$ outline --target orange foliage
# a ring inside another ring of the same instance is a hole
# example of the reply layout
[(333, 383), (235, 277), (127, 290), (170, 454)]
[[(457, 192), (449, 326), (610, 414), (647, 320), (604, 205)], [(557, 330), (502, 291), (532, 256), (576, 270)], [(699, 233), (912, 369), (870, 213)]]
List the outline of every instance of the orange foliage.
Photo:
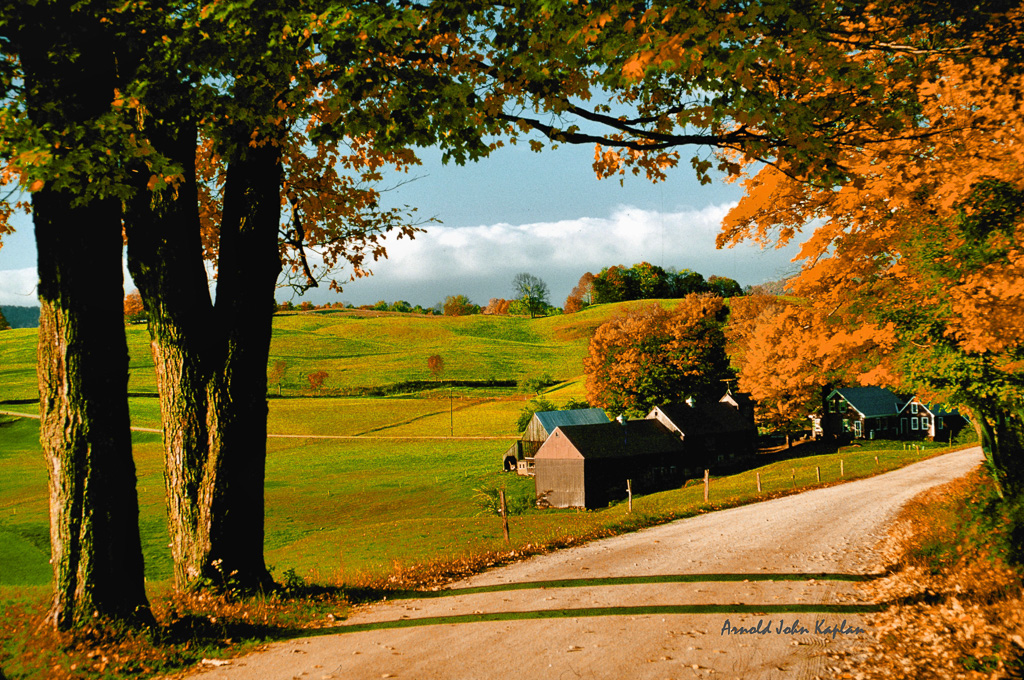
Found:
[(804, 419), (821, 401), (821, 392), (831, 386), (859, 381), (864, 384), (891, 384), (895, 378), (883, 357), (891, 351), (895, 339), (891, 328), (871, 325), (842, 325), (839, 318), (808, 305), (790, 303), (770, 296), (750, 296), (733, 300), (727, 334), (730, 344), (730, 355), (739, 372), (739, 387), (758, 401), (757, 420), (762, 424), (784, 429), (803, 426)]
[(307, 375), (307, 380), (311, 389), (315, 394), (319, 394), (322, 390), (326, 379), (329, 375), (328, 372), (321, 369)]
[(660, 404), (682, 401), (691, 397), (717, 399), (724, 390), (721, 381), (728, 374), (728, 363), (725, 353), (725, 340), (719, 319), (725, 311), (722, 299), (706, 295), (688, 295), (671, 312), (656, 304), (634, 307), (599, 327), (591, 340), (585, 362), (587, 401), (608, 411), (641, 415)]
[(127, 316), (134, 316), (142, 314), (144, 311), (144, 307), (141, 295), (137, 288), (126, 295), (124, 299), (124, 314)]
[[(284, 178), (281, 188), (282, 220), (279, 248), (289, 284), (298, 290), (314, 287), (322, 280), (329, 280), (332, 291), (342, 289), (336, 273), (347, 264), (350, 269), (347, 281), (373, 274), (368, 264), (387, 256), (384, 240), (387, 235), (412, 238), (422, 230), (414, 218), (415, 208), (387, 209), (381, 207), (381, 194), (375, 185), (382, 180), (382, 168), (405, 172), (420, 161), (410, 149), (380, 150), (375, 146), (372, 134), (340, 141), (312, 141), (309, 135), (333, 115), (326, 108), (324, 98), (330, 94), (333, 86), (324, 85), (310, 105), (314, 111), (303, 127), (296, 124), (282, 142), (282, 159)], [(226, 167), (209, 139), (203, 139), (197, 150), (197, 170), (202, 238), (206, 258), (216, 264), (219, 245), (219, 230)]]
[(489, 302), (487, 306), (483, 308), (482, 313), (486, 315), (508, 315), (510, 312), (510, 306), (513, 302), (513, 300), (498, 298), (492, 298)]
[[(817, 185), (788, 176), (771, 165), (746, 180), (747, 194), (726, 218), (718, 244), (727, 246), (748, 238), (764, 243), (784, 243), (810, 224), (819, 225), (805, 238), (799, 255), (804, 267), (791, 284), (793, 292), (808, 302), (805, 309), (787, 309), (755, 324), (741, 369), (741, 386), (763, 400), (772, 394), (782, 409), (817, 375), (819, 383), (836, 370), (850, 381), (893, 384), (902, 378), (932, 383), (937, 361), (901, 363), (911, 374), (899, 375), (894, 366), (896, 349), (903, 356), (950, 346), (966, 357), (1020, 351), (1024, 329), (1024, 213), (1020, 200), (1024, 187), (1024, 120), (1016, 93), (1024, 90), (1024, 77), (1013, 64), (981, 56), (966, 64), (941, 63), (933, 80), (919, 86), (923, 110), (913, 122), (919, 132), (868, 146), (844, 148), (840, 160), (854, 179), (839, 187)], [(972, 400), (991, 386), (962, 382), (958, 399)], [(1000, 370), (1020, 371), (1007, 359)]]
[(433, 377), (436, 379), (444, 372), (444, 361), (441, 355), (436, 354), (428, 357), (427, 362), (428, 369)]

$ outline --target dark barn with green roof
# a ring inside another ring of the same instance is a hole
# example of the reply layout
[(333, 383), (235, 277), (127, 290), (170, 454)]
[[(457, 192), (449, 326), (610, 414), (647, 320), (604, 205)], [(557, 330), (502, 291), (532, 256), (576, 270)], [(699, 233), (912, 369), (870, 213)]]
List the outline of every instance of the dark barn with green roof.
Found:
[(879, 438), (895, 438), (899, 433), (899, 416), (902, 406), (907, 403), (907, 398), (900, 396), (885, 388), (869, 386), (867, 387), (847, 387), (834, 389), (826, 398), (823, 413), (816, 414), (819, 420), (815, 425), (815, 432), (826, 437)]
[(599, 508), (627, 496), (627, 480), (631, 480), (634, 493), (649, 493), (679, 486), (684, 480), (682, 473), (685, 451), (681, 438), (655, 419), (557, 427), (534, 457), (536, 495), (539, 504), (559, 508), (574, 507)]
[(510, 447), (504, 455), (503, 468), (507, 471), (519, 469), (520, 474), (532, 474), (531, 462), (534, 456), (548, 438), (558, 427), (606, 423), (610, 422), (604, 411), (597, 408), (537, 412), (534, 414), (521, 438)]

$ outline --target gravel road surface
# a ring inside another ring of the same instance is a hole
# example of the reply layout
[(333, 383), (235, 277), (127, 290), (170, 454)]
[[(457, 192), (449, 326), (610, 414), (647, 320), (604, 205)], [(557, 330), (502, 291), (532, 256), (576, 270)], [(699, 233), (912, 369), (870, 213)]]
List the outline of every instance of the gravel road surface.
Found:
[(966, 474), (982, 461), (981, 450), (974, 448), (933, 458), (880, 476), (705, 515), (537, 557), (467, 579), (432, 597), (396, 600), (355, 608), (348, 619), (327, 634), (275, 643), (261, 651), (218, 665), (206, 664), (187, 677), (199, 680), (356, 680), (378, 678), (421, 680), (485, 680), (503, 678), (559, 680), (595, 680), (707, 678), (779, 679), (829, 677), (827, 650), (870, 637), (871, 632), (859, 613), (872, 604), (864, 601), (857, 583), (885, 571), (875, 547), (900, 506), (919, 492)]

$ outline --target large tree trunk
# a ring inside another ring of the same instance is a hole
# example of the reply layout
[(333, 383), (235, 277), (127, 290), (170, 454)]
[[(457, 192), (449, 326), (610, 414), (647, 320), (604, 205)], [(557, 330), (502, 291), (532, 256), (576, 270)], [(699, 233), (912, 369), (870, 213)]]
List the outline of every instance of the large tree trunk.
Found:
[(195, 168), (196, 131), (186, 108), (160, 113), (173, 118), (172, 125), (149, 125), (145, 134), (159, 152), (183, 165), (182, 181), (173, 189), (154, 196), (145, 185), (149, 175), (140, 167), (138, 191), (129, 205), (125, 220), (130, 270), (146, 305), (160, 403), (165, 453), (165, 482), (170, 542), (176, 586), (183, 589), (214, 575), (209, 568), (211, 547), (208, 527), (204, 525), (201, 490), (205, 479), (210, 475), (207, 390), (216, 366), (210, 355), (220, 340), (213, 318), (200, 237)]
[(210, 515), (212, 556), (224, 574), (247, 587), (263, 587), (273, 583), (263, 559), (264, 482), (267, 432), (267, 368), (272, 330), (275, 285), (282, 266), (278, 248), (282, 168), (277, 145), (271, 143), (246, 148), (229, 162), (222, 222), (215, 315), (224, 332), (222, 365), (210, 387), (211, 408), (208, 423), (211, 439), (211, 454), (216, 460), (216, 482), (205, 486)]
[(176, 585), (180, 590), (207, 584), (263, 589), (273, 584), (263, 558), (264, 480), (266, 449), (266, 371), (271, 331), (274, 289), (281, 266), (277, 248), (281, 170), (276, 146), (249, 148), (229, 164), (219, 249), (217, 304), (212, 308), (202, 259), (194, 173), (195, 129), (178, 123), (173, 131), (162, 129), (147, 132), (157, 149), (182, 163), (185, 179), (171, 192), (152, 202), (145, 191), (131, 204), (127, 228), (130, 268), (146, 303), (161, 402), (169, 526)]
[(135, 469), (132, 457), (127, 396), (128, 356), (123, 319), (122, 245), (118, 203), (107, 200), (82, 208), (70, 208), (71, 195), (43, 190), (32, 197), (39, 262), (39, 295), (41, 306), (38, 359), (42, 446), (49, 467), (51, 550), (54, 578), (53, 622), (63, 630), (93, 619), (93, 615), (148, 621), (150, 617), (144, 587)]
[[(132, 459), (127, 396), (128, 357), (123, 318), (122, 241), (120, 200), (86, 195), (89, 187), (57, 189), (51, 183), (33, 194), (33, 215), (38, 254), (39, 295), (41, 306), (38, 359), (42, 446), (49, 470), (51, 553), (54, 577), (53, 623), (63, 630), (94, 619), (95, 615), (133, 621), (152, 621), (145, 594), (134, 463)], [(47, 6), (36, 20), (26, 17), (24, 33), (15, 36), (24, 70), (27, 108), (31, 123), (45, 135), (80, 124), (83, 136), (67, 135), (53, 153), (58, 167), (65, 153), (81, 151), (86, 158), (101, 153), (104, 144), (96, 138), (95, 118), (109, 110), (114, 91), (115, 63), (100, 26)]]

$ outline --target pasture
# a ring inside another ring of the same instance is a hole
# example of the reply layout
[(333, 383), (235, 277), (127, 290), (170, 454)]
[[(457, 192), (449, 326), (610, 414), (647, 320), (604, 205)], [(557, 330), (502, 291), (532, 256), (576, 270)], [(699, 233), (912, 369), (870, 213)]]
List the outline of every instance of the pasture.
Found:
[[(466, 381), (523, 380), (545, 374), (559, 381), (544, 396), (557, 405), (583, 394), (581, 364), (590, 332), (618, 309), (609, 305), (571, 316), (539, 319), (478, 317), (446, 318), (335, 312), (295, 313), (276, 317), (270, 364), (283, 359), (289, 366), (280, 398), (271, 387), (269, 432), (267, 469), (266, 558), (279, 577), (287, 570), (314, 582), (329, 584), (365, 582), (417, 564), (449, 561), (505, 550), (500, 520), (487, 510), (484, 490), (505, 487), (512, 498), (532, 497), (532, 482), (499, 472), (502, 453), (516, 436), (515, 419), (531, 394), (515, 388), (438, 387), (394, 397), (339, 396), (347, 391), (430, 379), (426, 358), (434, 353), (445, 357), (445, 379)], [(635, 499), (633, 515), (627, 515), (624, 503), (596, 512), (529, 509), (512, 519), (512, 549), (529, 549), (570, 539), (577, 540), (817, 485), (816, 466), (825, 484), (840, 480), (838, 457), (843, 457), (846, 480), (897, 467), (935, 452), (927, 451), (855, 451), (769, 463), (759, 468), (763, 493), (757, 495), (754, 470), (712, 480), (711, 506), (704, 505), (702, 485), (693, 480), (683, 488)], [(38, 424), (34, 420), (0, 416), (0, 585), (6, 595), (44, 591), (49, 581), (46, 474), (38, 442)], [(157, 589), (167, 584), (171, 570), (163, 495), (161, 436), (136, 431), (134, 444), (147, 579)], [(18, 329), (0, 335), (0, 409), (35, 412), (35, 331)], [(159, 413), (146, 329), (136, 326), (128, 328), (132, 424), (140, 427), (159, 428)], [(311, 396), (303, 386), (305, 372), (327, 370), (327, 396)]]

